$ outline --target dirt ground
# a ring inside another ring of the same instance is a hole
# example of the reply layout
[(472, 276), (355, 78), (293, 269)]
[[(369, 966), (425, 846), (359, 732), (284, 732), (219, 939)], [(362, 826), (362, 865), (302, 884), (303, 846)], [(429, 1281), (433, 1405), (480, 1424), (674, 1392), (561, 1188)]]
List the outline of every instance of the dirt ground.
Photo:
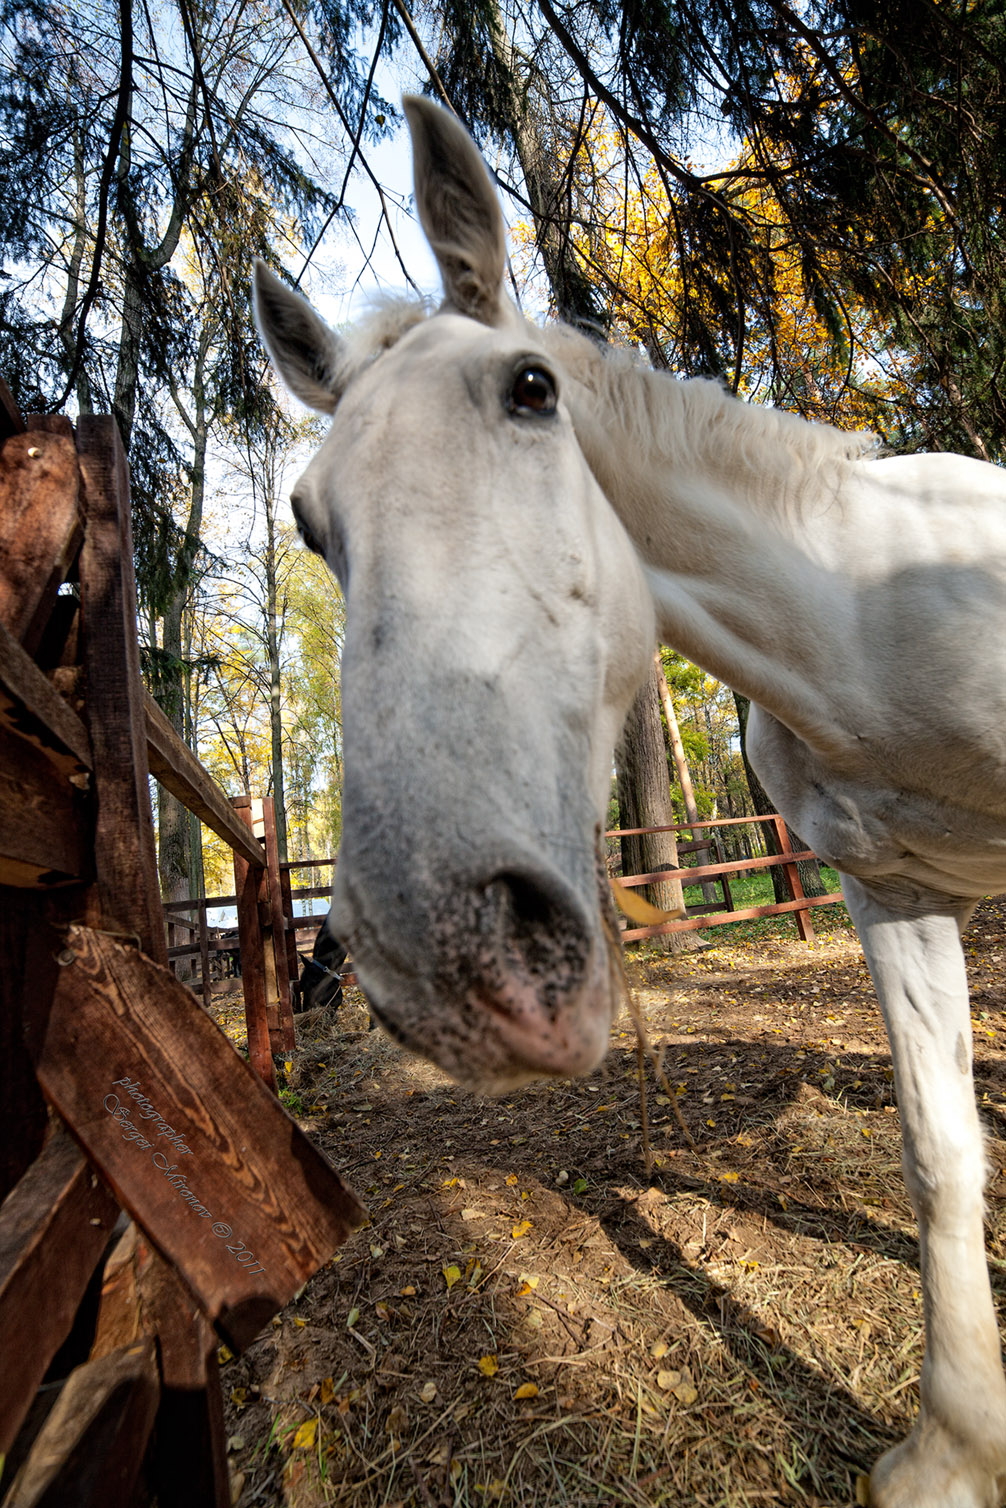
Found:
[[(533, 1086), (496, 1102), (471, 1098), (367, 1027), (361, 996), (350, 996), (337, 1018), (307, 1019), (287, 1073), (286, 1103), (368, 1205), (370, 1220), (240, 1359), (222, 1353), (235, 1503), (253, 1505), (443, 1508), (490, 1504), (551, 1508), (555, 1505), (842, 1505), (856, 1501), (857, 1477), (912, 1424), (922, 1346), (916, 1233), (901, 1180), (898, 1125), (889, 1052), (860, 950), (841, 907), (816, 912), (817, 943), (804, 945), (787, 919), (711, 932), (706, 950), (674, 959), (646, 953), (629, 962), (629, 976), (696, 1149), (686, 1146), (666, 1092), (647, 1074), (652, 1176), (644, 1174), (635, 1033), (628, 1015), (617, 1022), (608, 1062), (587, 1082)], [(992, 1164), (987, 1244), (1001, 1312), (1006, 1308), (1006, 904), (983, 902), (966, 939), (976, 1043), (976, 1078)], [(240, 1037), (239, 1004), (223, 1002), (220, 1024)]]

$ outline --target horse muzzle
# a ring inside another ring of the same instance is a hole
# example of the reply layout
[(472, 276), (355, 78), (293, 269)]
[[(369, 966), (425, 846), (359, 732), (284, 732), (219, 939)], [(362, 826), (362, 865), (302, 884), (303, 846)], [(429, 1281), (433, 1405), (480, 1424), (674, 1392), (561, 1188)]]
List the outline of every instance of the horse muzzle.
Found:
[(369, 896), (350, 866), (339, 863), (329, 925), (336, 935), (350, 943), (355, 969), (377, 1019), (394, 1038), (435, 1062), (459, 1082), (482, 1092), (501, 1092), (538, 1077), (579, 1077), (592, 1071), (605, 1055), (611, 1021), (620, 998), (616, 947), (606, 910), (609, 906), (607, 880), (592, 885), (584, 899), (559, 873), (525, 858), (497, 865), (481, 880), (438, 884), (419, 890), (396, 925), (396, 915), (406, 897), (399, 886), (394, 900)]

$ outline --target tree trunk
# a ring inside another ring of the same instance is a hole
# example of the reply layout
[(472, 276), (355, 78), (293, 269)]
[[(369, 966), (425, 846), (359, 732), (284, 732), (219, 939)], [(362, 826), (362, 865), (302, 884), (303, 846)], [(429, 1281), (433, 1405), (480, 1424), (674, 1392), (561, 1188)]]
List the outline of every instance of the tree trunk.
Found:
[[(659, 711), (660, 704), (657, 668), (653, 664), (646, 682), (633, 701), (616, 753), (617, 786), (620, 829), (674, 825), (675, 819), (670, 792), (665, 745)], [(623, 875), (678, 869), (676, 836), (673, 830), (666, 832), (622, 837), (621, 846)], [(671, 910), (684, 908), (681, 883), (677, 880), (642, 887), (640, 893), (660, 909)], [(666, 934), (651, 941), (665, 952), (685, 951), (684, 934)]]
[(269, 704), (272, 782), (279, 862), (286, 862), (288, 858), (282, 716), (280, 652), (281, 625), (278, 604), (278, 574), (275, 529), (275, 490), (270, 487), (266, 500), (265, 514), (267, 531), (265, 565), (266, 571), (266, 641), (269, 681)]
[[(671, 693), (667, 682), (658, 647), (654, 661), (657, 679), (657, 686), (664, 713), (672, 755), (677, 773), (687, 820), (696, 824), (700, 820), (689, 768), (687, 762)], [(701, 886), (704, 901), (710, 904), (719, 903), (720, 897), (715, 884), (711, 881), (704, 881)]]

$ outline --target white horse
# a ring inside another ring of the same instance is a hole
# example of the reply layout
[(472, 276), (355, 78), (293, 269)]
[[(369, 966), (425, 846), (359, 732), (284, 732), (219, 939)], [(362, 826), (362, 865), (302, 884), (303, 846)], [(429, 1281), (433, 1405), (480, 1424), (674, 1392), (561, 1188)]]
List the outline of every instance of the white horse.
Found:
[(729, 398), (714, 385), (656, 375), (565, 328), (532, 329), (505, 298), (503, 218), (482, 160), (461, 127), (435, 105), (409, 100), (419, 215), (442, 272), (446, 302), (434, 315), (416, 305), (389, 306), (346, 341), (261, 267), (257, 276), (258, 323), (278, 371), (304, 403), (334, 415), (330, 434), (292, 494), (304, 540), (325, 556), (346, 591), (344, 833), (329, 925), (348, 946), (375, 1012), (394, 1035), (475, 1087), (500, 1089), (534, 1075), (589, 1073), (603, 1056), (617, 990), (607, 884), (596, 854), (615, 738), (658, 636), (751, 698), (750, 753), (767, 790), (802, 838), (839, 871), (888, 1025), (903, 1132), (905, 1176), (920, 1227), (927, 1343), (918, 1420), (910, 1437), (876, 1463), (870, 1482), (876, 1508), (997, 1508), (1006, 1493), (1006, 1386), (983, 1242), (983, 1148), (973, 1089), (969, 1006), (960, 934), (980, 896), (1006, 885), (1006, 485), (1001, 469), (949, 455), (873, 460), (864, 441)]

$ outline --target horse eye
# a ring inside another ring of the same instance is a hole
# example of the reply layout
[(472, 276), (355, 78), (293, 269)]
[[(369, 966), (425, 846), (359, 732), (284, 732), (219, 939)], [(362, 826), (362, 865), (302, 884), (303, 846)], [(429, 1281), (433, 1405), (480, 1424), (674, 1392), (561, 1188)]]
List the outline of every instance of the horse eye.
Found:
[(553, 378), (545, 369), (529, 366), (521, 369), (514, 378), (508, 397), (508, 409), (513, 413), (530, 413), (546, 415), (554, 412), (557, 404), (557, 392)]

